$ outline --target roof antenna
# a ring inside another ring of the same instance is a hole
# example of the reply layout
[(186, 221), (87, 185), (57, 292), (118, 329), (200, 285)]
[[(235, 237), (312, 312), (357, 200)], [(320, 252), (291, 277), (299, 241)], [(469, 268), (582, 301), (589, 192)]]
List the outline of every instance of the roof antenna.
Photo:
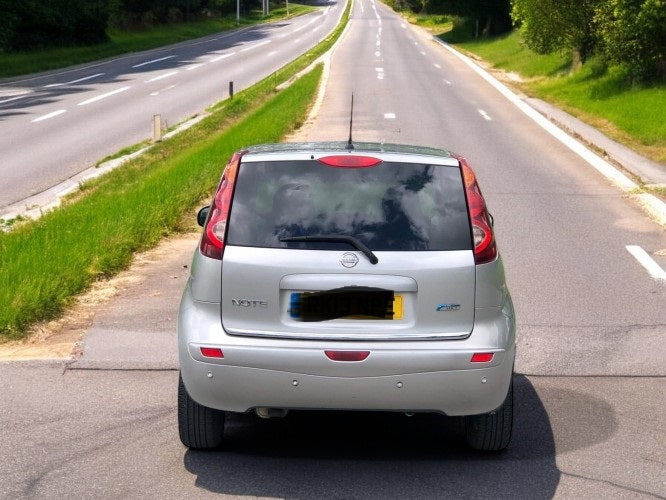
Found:
[(352, 92), (351, 99), (351, 103), (350, 122), (350, 126), (348, 144), (347, 142), (346, 149), (350, 151), (355, 149), (352, 143), (352, 136), (353, 114), (353, 107), (354, 97)]

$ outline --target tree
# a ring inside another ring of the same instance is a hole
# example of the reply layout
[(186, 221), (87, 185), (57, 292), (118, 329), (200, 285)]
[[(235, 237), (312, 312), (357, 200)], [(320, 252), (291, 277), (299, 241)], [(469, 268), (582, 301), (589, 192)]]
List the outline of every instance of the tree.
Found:
[(448, 14), (464, 17), (479, 22), (483, 33), (487, 35), (492, 35), (504, 33), (510, 30), (511, 26), (510, 5), (510, 0), (424, 0), (423, 7), (424, 12)]
[(604, 53), (610, 62), (625, 64), (631, 67), (631, 73), (635, 80), (665, 79), (666, 75), (666, 0), (608, 0), (600, 4), (595, 17), (603, 47)]
[(23, 0), (19, 2), (4, 1), (0, 6), (0, 39), (0, 46), (3, 50), (14, 51), (56, 46), (99, 43), (108, 40), (106, 30), (108, 13), (105, 0)]
[(528, 47), (537, 53), (542, 54), (550, 53), (559, 50), (572, 50), (574, 65), (582, 63), (591, 55), (598, 41), (594, 23), (596, 8), (606, 0), (512, 0), (512, 6), (511, 15), (515, 23), (521, 26), (523, 38)]

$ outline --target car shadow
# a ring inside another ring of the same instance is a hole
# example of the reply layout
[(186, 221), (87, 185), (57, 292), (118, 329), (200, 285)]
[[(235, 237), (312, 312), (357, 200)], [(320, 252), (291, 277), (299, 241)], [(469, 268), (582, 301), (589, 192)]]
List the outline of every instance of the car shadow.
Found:
[(212, 492), (265, 497), (336, 498), (422, 498), (435, 497), (552, 498), (561, 477), (555, 462), (555, 442), (548, 414), (531, 382), (525, 376), (516, 375), (514, 381), (516, 403), (513, 440), (507, 450), (497, 453), (474, 452), (465, 446), (462, 419), (430, 414), (418, 414), (411, 417), (395, 413), (343, 412), (293, 412), (286, 418), (263, 421), (252, 415), (234, 415), (227, 420), (224, 447), (219, 451), (207, 452), (189, 450), (185, 452), (184, 463), (187, 470), (196, 476), (196, 486)]

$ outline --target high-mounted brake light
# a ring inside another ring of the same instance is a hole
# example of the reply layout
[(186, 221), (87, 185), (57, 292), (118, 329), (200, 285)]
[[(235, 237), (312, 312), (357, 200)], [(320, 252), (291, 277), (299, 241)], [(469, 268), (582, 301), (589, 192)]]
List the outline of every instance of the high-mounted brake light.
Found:
[(343, 168), (366, 168), (375, 166), (383, 162), (381, 160), (375, 157), (351, 155), (338, 155), (334, 156), (328, 156), (320, 158), (318, 161), (328, 166)]
[(201, 253), (208, 257), (221, 260), (224, 248), (224, 244), (226, 233), (226, 227), (238, 169), (241, 158), (245, 151), (241, 151), (234, 154), (225, 168), (223, 175), (212, 202), (207, 220), (204, 226), (204, 232), (201, 240), (200, 249)]
[(472, 228), (473, 235), (475, 262), (477, 265), (493, 261), (497, 255), (497, 248), (495, 243), (491, 220), (487, 209), (486, 204), (476, 179), (476, 175), (467, 162), (465, 158), (458, 156), (454, 156), (459, 160), (463, 178)]

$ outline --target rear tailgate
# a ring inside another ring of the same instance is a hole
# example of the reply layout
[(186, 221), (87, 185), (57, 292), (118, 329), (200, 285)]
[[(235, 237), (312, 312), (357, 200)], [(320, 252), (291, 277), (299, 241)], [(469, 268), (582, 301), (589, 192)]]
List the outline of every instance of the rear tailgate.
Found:
[[(461, 338), (470, 334), (474, 320), (475, 268), (469, 220), (460, 170), (457, 166), (412, 162), (382, 162), (369, 168), (333, 168), (314, 161), (252, 161), (246, 157), (240, 167), (229, 223), (222, 265), (221, 312), (223, 326), (228, 333), (236, 335), (339, 339)], [(336, 236), (351, 236), (371, 250), (370, 256), (351, 244), (324, 240)], [(325, 238), (316, 242), (298, 240), (312, 235)], [(388, 300), (382, 312), (381, 300)]]
[[(398, 252), (378, 252), (379, 264), (373, 266), (358, 252), (359, 262), (353, 271), (344, 270), (339, 262), (344, 252), (226, 247), (222, 269), (222, 293), (221, 310), (223, 327), (228, 333), (238, 335), (340, 339), (352, 339), (464, 337), (470, 333), (474, 318), (474, 258), (471, 251), (442, 252), (422, 252), (408, 255)], [(302, 321), (291, 316), (292, 294), (300, 292), (330, 290), (348, 286), (375, 287), (389, 290), (402, 299), (401, 319), (376, 319), (342, 318), (317, 321)]]

